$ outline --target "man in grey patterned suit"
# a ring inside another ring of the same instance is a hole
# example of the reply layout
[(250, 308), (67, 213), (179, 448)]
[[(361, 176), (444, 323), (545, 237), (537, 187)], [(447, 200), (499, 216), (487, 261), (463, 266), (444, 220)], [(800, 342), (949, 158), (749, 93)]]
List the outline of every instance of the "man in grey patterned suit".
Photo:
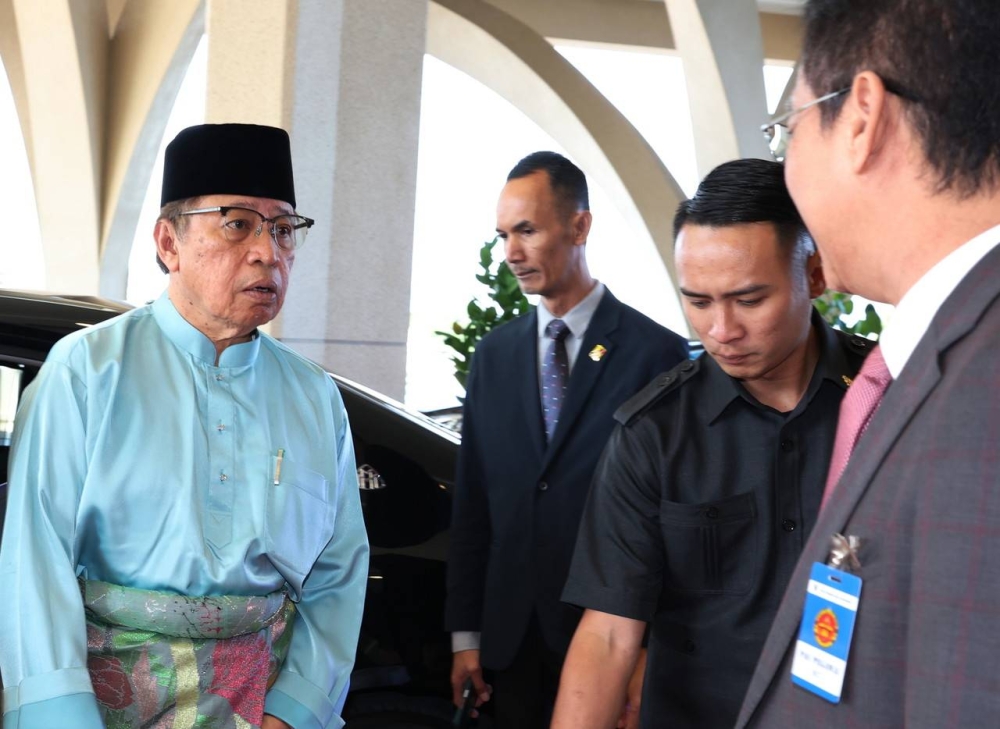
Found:
[[(781, 604), (741, 710), (737, 727), (986, 727), (1000, 722), (1000, 397), (1000, 158), (1000, 64), (997, 60), (1000, 6), (996, 0), (811, 0), (807, 8), (804, 50), (790, 114), (783, 121), (792, 132), (786, 155), (786, 178), (791, 193), (819, 247), (830, 286), (897, 305), (878, 347), (891, 382), (840, 474), (828, 478), (827, 499)], [(857, 572), (863, 581), (854, 634), (839, 703), (830, 702), (792, 683), (790, 671), (812, 563), (826, 561), (834, 532), (861, 538)], [(844, 423), (850, 391), (840, 412)]]

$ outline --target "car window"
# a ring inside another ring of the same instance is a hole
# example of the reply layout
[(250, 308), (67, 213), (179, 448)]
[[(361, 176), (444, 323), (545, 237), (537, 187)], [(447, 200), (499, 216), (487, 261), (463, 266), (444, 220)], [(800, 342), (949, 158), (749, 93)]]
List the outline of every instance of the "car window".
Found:
[(13, 433), (14, 420), (21, 395), (24, 389), (37, 372), (37, 366), (33, 364), (8, 360), (0, 362), (0, 483), (7, 482), (7, 467), (11, 440)]
[(9, 446), (13, 428), (13, 422), (19, 397), (22, 372), (20, 368), (0, 365), (0, 445)]

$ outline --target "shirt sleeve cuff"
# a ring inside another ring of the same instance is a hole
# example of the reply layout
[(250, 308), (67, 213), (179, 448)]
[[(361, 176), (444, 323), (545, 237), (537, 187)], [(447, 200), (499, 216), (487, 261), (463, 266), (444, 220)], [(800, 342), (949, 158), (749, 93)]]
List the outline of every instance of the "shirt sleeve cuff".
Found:
[(576, 581), (571, 577), (566, 583), (561, 598), (562, 602), (597, 611), (641, 621), (650, 622), (656, 614), (657, 600), (638, 595), (630, 591), (617, 588), (592, 586)]
[(273, 715), (296, 729), (339, 729), (344, 726), (344, 722), (336, 712), (336, 708), (327, 695), (302, 677), (288, 671), (283, 671), (265, 698), (264, 713)]
[(34, 729), (61, 729), (66, 726), (67, 717), (72, 717), (74, 729), (104, 729), (104, 723), (101, 717), (95, 695), (89, 692), (66, 695), (23, 705), (3, 715), (3, 729), (15, 729), (19, 727), (30, 727)]
[(468, 631), (458, 631), (452, 633), (451, 637), (453, 653), (469, 650), (480, 650), (480, 632)]

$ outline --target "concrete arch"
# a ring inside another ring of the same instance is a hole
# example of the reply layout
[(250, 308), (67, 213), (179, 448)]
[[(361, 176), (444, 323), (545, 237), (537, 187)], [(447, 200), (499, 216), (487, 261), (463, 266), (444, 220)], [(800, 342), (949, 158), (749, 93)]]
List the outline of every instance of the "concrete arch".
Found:
[(428, 17), (427, 52), (466, 73), (507, 99), (563, 144), (608, 193), (636, 231), (645, 231), (661, 256), (675, 289), (671, 300), (679, 308), (673, 259), (672, 215), (685, 194), (647, 142), (611, 103), (540, 35), (510, 15), (481, 0), (431, 0)]
[(119, 14), (109, 49), (109, 91), (107, 109), (107, 141), (102, 179), (102, 214), (100, 272), (100, 294), (114, 298), (125, 299), (128, 273), (129, 256), (150, 177), (170, 113), (198, 43), (205, 31), (204, 0), (130, 0), (117, 8)]
[(24, 143), (30, 159), (31, 141), (31, 129), (27, 99), (25, 72), (21, 49), (21, 41), (18, 32), (13, 0), (0, 0), (0, 59), (2, 59), (16, 107)]
[(97, 291), (97, 276), (100, 185), (99, 170), (103, 147), (103, 104), (106, 55), (107, 22), (103, 3), (76, 3), (66, 0), (38, 3), (31, 0), (5, 0), (0, 3), (0, 44), (19, 116), (33, 182), (45, 262), (46, 284), (49, 289), (71, 291)]
[(735, 0), (722, 4), (709, 0), (664, 0), (678, 49), (683, 59), (695, 135), (695, 148), (700, 176), (704, 176), (722, 162), (745, 157), (771, 158), (757, 128), (766, 115), (766, 100), (763, 71), (764, 55), (759, 13), (756, 0)]
[(15, 100), (32, 175), (44, 256), (47, 289), (102, 294), (124, 299), (129, 252), (139, 211), (169, 112), (203, 28), (204, 0), (117, 0), (81, 3), (70, 0), (0, 0), (0, 49)]

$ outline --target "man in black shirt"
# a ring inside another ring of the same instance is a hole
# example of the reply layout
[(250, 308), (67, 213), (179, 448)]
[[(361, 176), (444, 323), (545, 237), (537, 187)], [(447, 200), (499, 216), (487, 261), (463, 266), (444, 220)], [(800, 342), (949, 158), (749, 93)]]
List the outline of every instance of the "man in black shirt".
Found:
[(563, 600), (588, 608), (576, 632), (563, 671), (552, 729), (604, 729), (615, 722), (648, 623), (648, 658), (639, 723), (642, 727), (719, 729), (732, 726), (778, 603), (819, 509), (841, 399), (869, 348), (868, 341), (833, 331), (812, 308), (811, 299), (825, 291), (821, 262), (785, 187), (782, 168), (777, 163), (746, 159), (723, 164), (705, 177), (694, 198), (681, 204), (675, 218), (675, 256), (684, 309), (708, 354), (659, 377), (615, 413), (618, 423), (595, 474)]

